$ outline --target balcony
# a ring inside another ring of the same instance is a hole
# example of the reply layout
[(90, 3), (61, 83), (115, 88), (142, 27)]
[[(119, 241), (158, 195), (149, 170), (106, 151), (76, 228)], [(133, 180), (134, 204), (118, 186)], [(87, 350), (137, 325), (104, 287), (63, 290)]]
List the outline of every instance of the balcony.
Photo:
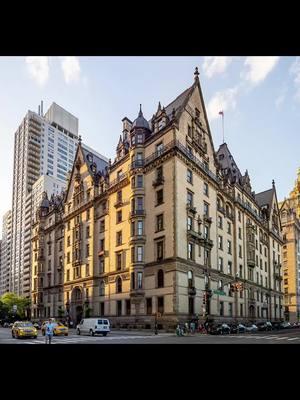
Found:
[(152, 183), (152, 186), (155, 187), (162, 185), (163, 185), (163, 184), (165, 180), (163, 176), (161, 176), (157, 177)]
[(212, 223), (212, 218), (205, 214), (203, 216), (203, 221), (210, 224)]
[(205, 248), (206, 247), (207, 247), (211, 249), (212, 248), (214, 244), (213, 240), (212, 240), (208, 238), (204, 238), (203, 237), (202, 242)]
[(118, 200), (114, 203), (114, 207), (117, 208), (122, 207), (124, 203), (123, 200)]
[(251, 258), (247, 258), (247, 265), (254, 268), (255, 266), (255, 259)]
[(139, 210), (134, 210), (130, 212), (130, 218), (141, 216), (145, 216), (145, 210), (141, 209), (137, 209)]
[(131, 236), (129, 244), (131, 245), (132, 244), (136, 242), (145, 242), (146, 240), (146, 236), (144, 235), (135, 235)]
[(196, 207), (194, 207), (191, 203), (187, 203), (186, 206), (187, 211), (192, 213), (195, 214), (196, 214), (197, 211)]
[(125, 180), (126, 178), (127, 180), (127, 174), (125, 173), (120, 174), (116, 179), (115, 179), (109, 183), (108, 188), (109, 189), (110, 189), (119, 183)]
[(130, 168), (130, 170), (138, 168), (142, 168), (144, 165), (144, 159), (140, 159), (142, 160), (135, 160), (135, 161), (131, 163)]
[(201, 240), (203, 239), (202, 234), (195, 231), (191, 229), (187, 231), (188, 238), (189, 237), (197, 240)]

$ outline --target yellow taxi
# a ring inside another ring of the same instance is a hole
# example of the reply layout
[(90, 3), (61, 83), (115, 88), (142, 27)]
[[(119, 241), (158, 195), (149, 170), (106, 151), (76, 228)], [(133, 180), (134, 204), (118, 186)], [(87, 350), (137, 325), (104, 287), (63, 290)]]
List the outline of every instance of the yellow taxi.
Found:
[(37, 336), (38, 334), (36, 329), (31, 322), (23, 321), (20, 322), (18, 321), (14, 323), (12, 327), (12, 337), (15, 338), (19, 338), (28, 337), (37, 338)]
[[(68, 327), (67, 327), (60, 322), (52, 321), (52, 323), (54, 326), (53, 335), (56, 336), (63, 335), (68, 336)], [(44, 337), (45, 335), (46, 328), (45, 327), (48, 322), (49, 321), (44, 321), (41, 328), (42, 334)]]

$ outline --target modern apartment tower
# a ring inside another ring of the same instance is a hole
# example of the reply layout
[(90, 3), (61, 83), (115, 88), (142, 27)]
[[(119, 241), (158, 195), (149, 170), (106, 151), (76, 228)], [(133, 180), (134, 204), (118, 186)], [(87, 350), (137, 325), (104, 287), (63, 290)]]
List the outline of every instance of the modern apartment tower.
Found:
[(12, 214), (11, 209), (5, 213), (3, 217), (2, 228), (2, 241), (1, 248), (2, 258), (0, 272), (0, 296), (9, 291), (9, 276), (11, 261), (11, 237), (12, 219)]
[[(38, 112), (28, 111), (15, 134), (14, 157), (13, 193), (12, 206), (12, 233), (10, 290), (19, 295), (30, 296), (30, 265), (31, 253), (30, 242), (32, 214), (30, 197), (34, 183), (43, 175), (50, 176), (58, 182), (65, 184), (68, 172), (72, 167), (78, 139), (78, 119), (54, 102), (44, 116), (43, 111), (43, 101)], [(54, 191), (47, 194), (50, 196)]]

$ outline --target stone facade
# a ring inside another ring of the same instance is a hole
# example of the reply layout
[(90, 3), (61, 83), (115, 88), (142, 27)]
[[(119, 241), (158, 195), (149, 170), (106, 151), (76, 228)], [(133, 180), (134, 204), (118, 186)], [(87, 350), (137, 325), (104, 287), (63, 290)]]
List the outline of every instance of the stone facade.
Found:
[(153, 327), (153, 323), (166, 327), (173, 327), (180, 321), (211, 318), (215, 320), (274, 320), (283, 318), (281, 281), (282, 273), (280, 266), (282, 245), (281, 228), (275, 187), (256, 195), (252, 192), (248, 173), (240, 173), (225, 143), (215, 152), (197, 72), (193, 84), (165, 108), (160, 105), (150, 121), (145, 120), (141, 108), (137, 118), (132, 123), (126, 116), (123, 120), (123, 131), (118, 143), (115, 161), (100, 166), (94, 156), (79, 144), (64, 200), (63, 222), (64, 226), (63, 301), (65, 311), (75, 323), (84, 315), (106, 315), (114, 325)]

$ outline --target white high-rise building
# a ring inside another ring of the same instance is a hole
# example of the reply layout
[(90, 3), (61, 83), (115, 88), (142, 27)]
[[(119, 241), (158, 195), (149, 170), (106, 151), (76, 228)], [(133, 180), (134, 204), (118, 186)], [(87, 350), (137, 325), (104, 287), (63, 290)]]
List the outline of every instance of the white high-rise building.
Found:
[(2, 236), (1, 253), (2, 253), (1, 257), (0, 280), (0, 296), (9, 291), (10, 270), (11, 260), (11, 238), (12, 218), (11, 220), (12, 214), (10, 210), (4, 214), (2, 224)]
[[(54, 102), (44, 116), (43, 111), (43, 102), (38, 113), (28, 111), (15, 135), (12, 216), (11, 276), (11, 291), (19, 295), (30, 296), (30, 242), (32, 211), (32, 198), (31, 194), (34, 183), (43, 175), (51, 176), (58, 184), (66, 182), (68, 172), (72, 167), (78, 141), (78, 119)], [(49, 192), (48, 196), (56, 192), (56, 186), (54, 190)]]

